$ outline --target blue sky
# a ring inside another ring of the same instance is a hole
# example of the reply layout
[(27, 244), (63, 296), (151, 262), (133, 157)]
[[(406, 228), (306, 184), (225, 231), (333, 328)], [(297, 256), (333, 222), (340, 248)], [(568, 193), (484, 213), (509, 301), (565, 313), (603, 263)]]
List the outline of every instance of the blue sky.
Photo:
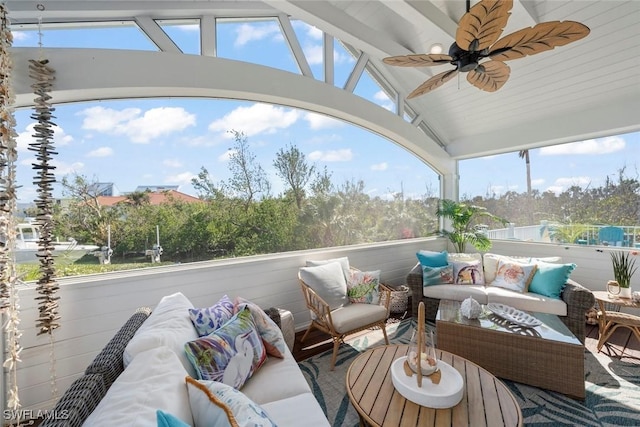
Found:
[[(132, 191), (139, 185), (180, 185), (180, 191), (196, 195), (189, 181), (205, 166), (216, 181), (229, 179), (227, 163), (233, 142), (229, 130), (244, 131), (257, 159), (270, 177), (273, 194), (278, 194), (284, 189), (272, 165), (279, 148), (293, 144), (303, 151), (310, 162), (333, 173), (334, 183), (363, 179), (369, 195), (385, 197), (402, 189), (407, 196), (438, 195), (439, 182), (436, 174), (422, 162), (394, 143), (354, 126), (316, 114), (280, 106), (238, 101), (191, 99), (149, 99), (56, 105), (57, 126), (54, 139), (58, 154), (55, 161), (57, 178), (76, 173), (101, 182), (113, 182), (121, 193)], [(543, 191), (561, 191), (574, 184), (597, 186), (626, 166), (628, 176), (637, 176), (640, 156), (640, 132), (530, 151), (533, 187)], [(297, 73), (295, 63), (275, 21), (222, 22), (218, 26), (218, 55), (225, 58), (247, 60)], [(461, 195), (501, 194), (507, 191), (526, 191), (525, 162), (514, 153), (460, 162)], [(154, 46), (134, 27), (123, 27), (83, 31), (81, 38), (77, 30), (43, 31), (42, 44), (47, 47), (89, 47), (155, 50)], [(31, 165), (34, 155), (25, 149), (31, 140), (33, 122), (30, 110), (18, 110), (16, 114), (19, 150), (18, 174), (19, 200), (25, 202), (35, 199)], [(294, 22), (294, 28), (316, 78), (322, 79), (322, 36), (319, 31), (300, 22)], [(198, 31), (195, 25), (162, 25), (167, 33), (185, 53), (199, 53)], [(392, 103), (365, 73), (356, 87), (355, 93), (388, 109), (393, 109)], [(334, 53), (336, 86), (342, 86), (356, 61), (337, 42)], [(37, 32), (15, 32), (14, 46), (38, 46)]]

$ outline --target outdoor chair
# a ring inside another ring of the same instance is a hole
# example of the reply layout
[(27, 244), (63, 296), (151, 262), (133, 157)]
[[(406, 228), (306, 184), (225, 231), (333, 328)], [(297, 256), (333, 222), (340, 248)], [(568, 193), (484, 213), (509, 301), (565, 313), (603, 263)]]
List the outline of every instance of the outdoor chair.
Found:
[(623, 246), (624, 238), (624, 231), (622, 228), (613, 226), (606, 226), (608, 227), (603, 227), (599, 230), (598, 235), (599, 242), (601, 245), (618, 246)]
[[(391, 291), (388, 287), (382, 284), (378, 285), (379, 298), (372, 303), (360, 302), (350, 302), (347, 296), (346, 275), (339, 263), (330, 263), (319, 266), (300, 268), (298, 276), (307, 307), (310, 311), (311, 317), (311, 322), (301, 341), (303, 343), (313, 329), (317, 329), (332, 336), (333, 344), (333, 352), (330, 369), (334, 370), (339, 347), (347, 335), (378, 326), (382, 331), (385, 342), (388, 346), (389, 342), (385, 329), (386, 321), (389, 315), (389, 306)], [(349, 268), (346, 272), (360, 272), (356, 269)]]

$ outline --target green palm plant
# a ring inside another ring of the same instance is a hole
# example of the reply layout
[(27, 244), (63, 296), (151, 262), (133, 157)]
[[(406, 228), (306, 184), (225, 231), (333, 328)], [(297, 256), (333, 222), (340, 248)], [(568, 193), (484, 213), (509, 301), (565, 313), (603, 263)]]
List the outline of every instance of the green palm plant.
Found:
[(493, 245), (484, 232), (478, 225), (473, 223), (473, 220), (480, 218), (487, 218), (501, 223), (504, 225), (508, 224), (508, 220), (490, 213), (484, 207), (466, 204), (447, 199), (443, 199), (439, 204), (436, 213), (437, 217), (450, 220), (452, 230), (442, 230), (439, 232), (450, 240), (456, 251), (461, 253), (465, 252), (467, 242), (472, 244), (478, 251), (486, 251)]
[(616, 280), (621, 288), (629, 288), (630, 284), (631, 278), (637, 269), (635, 265), (635, 260), (630, 258), (631, 252), (616, 251), (610, 253), (615, 281)]

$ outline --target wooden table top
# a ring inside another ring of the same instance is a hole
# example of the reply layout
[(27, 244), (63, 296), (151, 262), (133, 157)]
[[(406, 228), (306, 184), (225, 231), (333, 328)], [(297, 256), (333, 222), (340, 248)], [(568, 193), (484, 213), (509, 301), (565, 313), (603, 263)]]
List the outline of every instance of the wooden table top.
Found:
[(592, 291), (593, 294), (596, 300), (617, 305), (624, 307), (640, 308), (640, 302), (635, 302), (629, 298), (622, 298), (618, 296), (614, 296), (610, 295), (607, 291)]
[(436, 350), (439, 358), (459, 371), (465, 383), (465, 391), (461, 402), (452, 408), (442, 409), (434, 409), (418, 405), (404, 398), (393, 386), (390, 370), (393, 361), (407, 354), (408, 345), (391, 345), (376, 347), (358, 356), (351, 364), (346, 375), (346, 387), (351, 403), (365, 422), (372, 426), (389, 427), (424, 426), (523, 426), (522, 413), (516, 400), (505, 384), (483, 368), (466, 359), (444, 351)]

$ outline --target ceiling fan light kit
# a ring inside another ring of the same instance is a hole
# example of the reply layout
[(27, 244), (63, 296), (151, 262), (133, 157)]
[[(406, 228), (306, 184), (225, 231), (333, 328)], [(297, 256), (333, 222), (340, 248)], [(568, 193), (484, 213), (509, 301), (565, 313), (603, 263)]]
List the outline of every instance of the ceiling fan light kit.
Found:
[(503, 62), (536, 54), (579, 40), (587, 36), (590, 31), (588, 27), (576, 21), (553, 21), (540, 23), (532, 27), (524, 28), (500, 38), (509, 18), (513, 0), (482, 0), (467, 11), (460, 21), (456, 33), (456, 37), (447, 54), (438, 53), (405, 55), (384, 58), (383, 62), (391, 66), (412, 67), (434, 66), (452, 64), (455, 68), (436, 75), (427, 80), (408, 95), (407, 99), (415, 98), (431, 91), (440, 86), (461, 72), (467, 73), (467, 81), (477, 88), (489, 92), (495, 92), (505, 84), (510, 75), (510, 67)]

